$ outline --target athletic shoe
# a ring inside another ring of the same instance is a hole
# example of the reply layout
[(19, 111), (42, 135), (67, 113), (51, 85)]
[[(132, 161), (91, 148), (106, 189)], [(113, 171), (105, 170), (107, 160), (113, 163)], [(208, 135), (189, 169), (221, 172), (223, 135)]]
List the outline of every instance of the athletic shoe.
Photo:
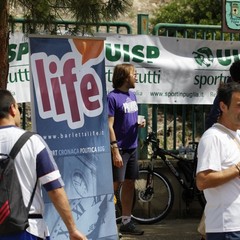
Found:
[(144, 231), (137, 228), (133, 222), (131, 220), (130, 222), (124, 225), (123, 222), (121, 225), (119, 229), (119, 231), (123, 234), (138, 235), (143, 235)]

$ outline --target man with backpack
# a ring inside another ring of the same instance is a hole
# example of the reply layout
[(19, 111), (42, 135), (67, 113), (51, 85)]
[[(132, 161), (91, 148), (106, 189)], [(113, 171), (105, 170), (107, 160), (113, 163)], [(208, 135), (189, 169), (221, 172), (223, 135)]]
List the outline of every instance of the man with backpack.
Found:
[[(41, 187), (43, 186), (47, 192), (49, 197), (62, 219), (67, 228), (69, 235), (69, 239), (74, 240), (87, 240), (86, 236), (78, 230), (74, 221), (68, 199), (63, 186), (64, 186), (60, 173), (50, 151), (42, 138), (36, 134), (32, 134), (21, 148), (19, 152), (14, 159), (15, 168), (20, 185), (24, 203), (27, 207), (31, 199), (32, 193), (34, 192), (31, 206), (29, 211), (27, 228), (22, 230), (16, 230), (8, 232), (3, 229), (1, 233), (1, 227), (8, 218), (11, 214), (11, 208), (5, 208), (8, 203), (7, 201), (3, 206), (0, 206), (0, 240), (33, 240), (50, 239), (48, 229), (43, 219), (44, 209), (44, 203), (42, 198)], [(0, 151), (1, 155), (0, 162), (0, 168), (4, 168), (3, 156), (8, 155), (15, 144), (25, 131), (19, 127), (20, 125), (20, 112), (17, 104), (11, 93), (7, 90), (0, 90)], [(0, 181), (2, 181), (4, 174), (0, 176)], [(16, 197), (21, 193), (15, 192)], [(2, 196), (0, 192), (0, 201)], [(5, 228), (9, 229), (10, 225)], [(34, 191), (36, 184), (36, 190)]]

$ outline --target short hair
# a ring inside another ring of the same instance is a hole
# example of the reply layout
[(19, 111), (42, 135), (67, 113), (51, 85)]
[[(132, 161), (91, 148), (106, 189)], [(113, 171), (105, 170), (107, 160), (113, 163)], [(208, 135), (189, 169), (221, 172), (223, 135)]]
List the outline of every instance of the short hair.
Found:
[(229, 107), (231, 103), (232, 98), (232, 94), (235, 92), (240, 92), (240, 84), (236, 82), (231, 82), (227, 83), (221, 83), (218, 88), (217, 94), (219, 99), (219, 102), (223, 102), (229, 109)]
[(114, 69), (112, 81), (113, 85), (114, 90), (115, 89), (123, 86), (123, 85), (126, 80), (130, 75), (131, 71), (135, 69), (134, 66), (135, 65), (129, 64), (117, 64)]
[(16, 102), (10, 91), (4, 89), (0, 89), (0, 119), (6, 118), (9, 114), (9, 110), (12, 104), (16, 103)]
[(240, 60), (235, 61), (231, 66), (229, 70), (230, 72), (230, 74), (231, 76), (233, 81), (238, 82), (240, 82)]

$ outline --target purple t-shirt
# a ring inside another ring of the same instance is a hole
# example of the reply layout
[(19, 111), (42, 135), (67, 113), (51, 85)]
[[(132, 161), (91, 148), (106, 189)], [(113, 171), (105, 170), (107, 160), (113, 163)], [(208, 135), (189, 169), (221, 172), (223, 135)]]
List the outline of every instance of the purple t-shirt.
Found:
[(108, 102), (108, 115), (114, 117), (114, 123), (113, 127), (115, 132), (116, 138), (118, 142), (118, 146), (123, 149), (132, 149), (137, 147), (138, 129), (137, 117), (138, 115), (138, 107), (135, 94), (132, 91), (124, 92), (115, 89), (109, 93), (107, 98)]

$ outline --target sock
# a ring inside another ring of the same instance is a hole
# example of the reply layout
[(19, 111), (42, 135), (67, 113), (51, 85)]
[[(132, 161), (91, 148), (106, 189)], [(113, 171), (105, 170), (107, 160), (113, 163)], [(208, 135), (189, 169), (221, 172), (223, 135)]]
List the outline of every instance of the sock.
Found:
[(125, 225), (131, 221), (131, 216), (122, 216), (122, 223)]

